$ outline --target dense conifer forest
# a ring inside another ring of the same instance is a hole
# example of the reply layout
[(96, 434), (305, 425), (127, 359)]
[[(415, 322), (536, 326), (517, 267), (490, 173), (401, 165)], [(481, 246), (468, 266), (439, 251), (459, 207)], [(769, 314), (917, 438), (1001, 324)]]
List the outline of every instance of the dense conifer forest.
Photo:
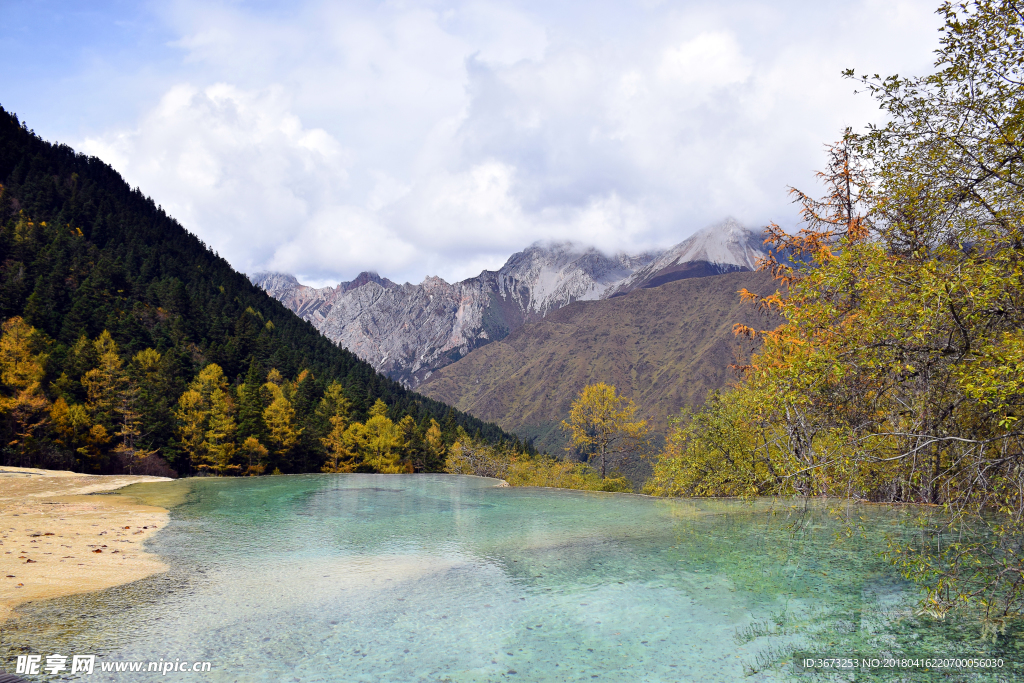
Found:
[(413, 392), (379, 374), (353, 354), (338, 347), (257, 287), (103, 161), (45, 141), (0, 107), (0, 318), (4, 323), (0, 353), (3, 374), (0, 383), (0, 462), (9, 465), (52, 467), (92, 472), (168, 472), (168, 465), (182, 475), (206, 472), (223, 474), (321, 471), (440, 471), (446, 447), (462, 435), (520, 450), (518, 439), (497, 427)]

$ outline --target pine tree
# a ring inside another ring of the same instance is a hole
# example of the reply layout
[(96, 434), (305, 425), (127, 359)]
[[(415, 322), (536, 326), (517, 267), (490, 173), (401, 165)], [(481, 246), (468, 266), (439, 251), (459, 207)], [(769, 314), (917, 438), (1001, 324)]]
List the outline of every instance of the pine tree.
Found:
[(157, 451), (142, 448), (142, 415), (139, 411), (140, 395), (139, 384), (130, 378), (125, 378), (121, 383), (117, 394), (116, 413), (119, 419), (118, 424), (118, 430), (115, 434), (120, 440), (114, 451), (121, 461), (122, 466), (129, 474), (133, 474), (136, 466), (144, 459), (152, 455)]
[(173, 422), (172, 407), (174, 399), (181, 392), (176, 390), (176, 382), (169, 382), (166, 371), (167, 358), (152, 348), (146, 348), (136, 354), (128, 364), (127, 373), (129, 380), (137, 384), (139, 389), (138, 406), (142, 422), (141, 444), (148, 450), (156, 450), (165, 443), (173, 434)]
[(456, 420), (454, 410), (449, 408), (446, 413), (441, 425), (441, 431), (443, 440), (445, 444), (452, 444), (457, 440), (458, 436), (457, 431), (459, 427)]
[(299, 439), (293, 456), (294, 466), (297, 471), (313, 471), (321, 465), (323, 454), (321, 439), (323, 435), (315, 410), (318, 405), (320, 396), (315, 379), (310, 371), (303, 369), (294, 380), (291, 400), (296, 416), (296, 424), (300, 431)]
[(261, 372), (254, 358), (251, 358), (244, 383), (239, 387), (238, 431), (238, 438), (243, 440), (252, 437), (259, 439), (266, 439), (266, 426), (263, 420), (264, 406), (260, 395), (261, 381)]
[[(32, 355), (47, 354), (38, 391), (27, 391), (15, 410), (10, 408), (20, 392), (0, 391), (7, 408), (0, 415), (0, 463), (50, 467), (76, 467), (75, 457), (88, 472), (120, 472), (113, 449), (132, 441), (132, 450), (157, 450), (186, 475), (203, 459), (208, 424), (202, 425), (203, 438), (181, 437), (191, 431), (188, 422), (177, 424), (176, 413), (210, 410), (202, 404), (213, 391), (199, 391), (201, 402), (177, 404), (201, 369), (213, 362), (229, 377), (247, 376), (234, 398), (238, 407), (236, 445), (252, 436), (269, 444), (262, 416), (272, 400), (257, 401), (266, 369), (276, 367), (284, 377), (296, 377), (295, 386), (282, 387), (293, 408), (300, 440), (292, 451), (292, 471), (320, 469), (325, 452), (320, 441), (329, 431), (329, 422), (311, 414), (325, 384), (337, 379), (346, 386), (353, 419), (366, 420), (368, 406), (379, 396), (390, 406), (393, 421), (409, 413), (419, 421), (422, 412), (441, 420), (447, 406), (412, 394), (342, 348), (337, 347), (232, 268), (105, 164), (36, 137), (8, 111), (0, 110), (0, 316), (0, 321), (19, 316), (38, 331)], [(140, 391), (126, 404), (117, 398), (121, 375)], [(482, 432), (491, 439), (504, 436), (495, 425), (485, 425)], [(458, 414), (455, 421), (477, 428), (474, 419)], [(298, 380), (307, 367), (311, 378)]]

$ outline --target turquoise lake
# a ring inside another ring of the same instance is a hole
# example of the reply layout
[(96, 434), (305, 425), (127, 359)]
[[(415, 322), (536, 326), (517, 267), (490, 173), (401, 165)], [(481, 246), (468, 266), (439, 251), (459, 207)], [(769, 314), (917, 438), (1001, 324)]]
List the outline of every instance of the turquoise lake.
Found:
[[(912, 534), (913, 511), (858, 504), (839, 510), (801, 501), (660, 500), (643, 496), (495, 486), (497, 480), (441, 475), (305, 475), (236, 479), (193, 479), (133, 486), (121, 493), (159, 505), (175, 499), (170, 522), (146, 546), (172, 566), (169, 572), (120, 588), (29, 605), (25, 616), (0, 636), (4, 662), (21, 652), (97, 654), (98, 660), (210, 660), (208, 673), (95, 673), (80, 680), (495, 682), (602, 681), (633, 682), (813, 680), (809, 674), (794, 672), (792, 652), (968, 655), (1011, 646), (979, 640), (955, 623), (922, 621), (912, 613), (919, 594), (880, 558), (887, 537)], [(836, 680), (897, 680), (891, 673), (843, 673)], [(948, 680), (932, 673), (904, 673), (905, 680)], [(845, 534), (848, 518), (859, 526), (857, 533)], [(1014, 680), (1008, 669), (992, 680)]]

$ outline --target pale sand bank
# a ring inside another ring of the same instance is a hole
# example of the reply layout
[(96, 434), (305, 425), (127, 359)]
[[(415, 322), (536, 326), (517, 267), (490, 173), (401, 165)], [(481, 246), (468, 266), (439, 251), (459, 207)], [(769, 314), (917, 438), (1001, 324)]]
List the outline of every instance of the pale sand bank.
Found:
[(139, 482), (170, 481), (164, 478), (145, 476), (102, 476), (26, 468), (0, 467), (0, 623), (15, 615), (14, 607), (25, 602), (99, 590), (135, 581), (168, 569), (158, 557), (142, 550), (142, 542), (168, 522), (167, 509), (140, 504), (122, 496), (91, 496), (87, 494), (113, 490)]

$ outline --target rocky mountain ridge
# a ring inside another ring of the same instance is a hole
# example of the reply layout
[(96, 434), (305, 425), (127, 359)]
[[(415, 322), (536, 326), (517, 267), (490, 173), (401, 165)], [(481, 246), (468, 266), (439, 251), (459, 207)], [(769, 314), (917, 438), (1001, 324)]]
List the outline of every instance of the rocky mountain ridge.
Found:
[(655, 287), (672, 281), (741, 271), (751, 271), (756, 269), (758, 260), (767, 255), (763, 236), (743, 226), (737, 221), (730, 217), (693, 235), (675, 246), (662, 252), (656, 259), (638, 268), (618, 286), (609, 296), (623, 295), (636, 289)]
[(778, 284), (765, 272), (732, 272), (709, 278), (691, 278), (633, 291), (628, 296), (574, 303), (520, 328), (505, 338), (485, 346), (454, 363), (438, 370), (416, 390), (482, 419), (496, 423), (549, 453), (561, 453), (567, 437), (560, 427), (581, 388), (596, 381), (612, 384), (624, 395), (634, 400), (657, 434), (666, 433), (669, 419), (677, 415), (682, 407), (699, 408), (709, 391), (720, 389), (737, 377), (729, 365), (746, 363), (751, 346), (732, 332), (734, 323), (769, 329), (779, 322), (776, 316), (768, 318), (736, 294), (742, 287), (764, 296), (776, 290)]
[(525, 324), (533, 322), (576, 301), (600, 300), (681, 279), (755, 268), (757, 258), (765, 254), (760, 237), (731, 218), (706, 228), (669, 250), (608, 256), (593, 248), (567, 243), (535, 244), (511, 256), (501, 268), (452, 284), (431, 276), (419, 284), (397, 284), (374, 273), (362, 273), (355, 279), (333, 287), (315, 288), (300, 284), (294, 276), (277, 273), (258, 273), (251, 281), (319, 329), (325, 336), (372, 364), (377, 370), (414, 388), (438, 369), (455, 362), (474, 349), (504, 337)]

